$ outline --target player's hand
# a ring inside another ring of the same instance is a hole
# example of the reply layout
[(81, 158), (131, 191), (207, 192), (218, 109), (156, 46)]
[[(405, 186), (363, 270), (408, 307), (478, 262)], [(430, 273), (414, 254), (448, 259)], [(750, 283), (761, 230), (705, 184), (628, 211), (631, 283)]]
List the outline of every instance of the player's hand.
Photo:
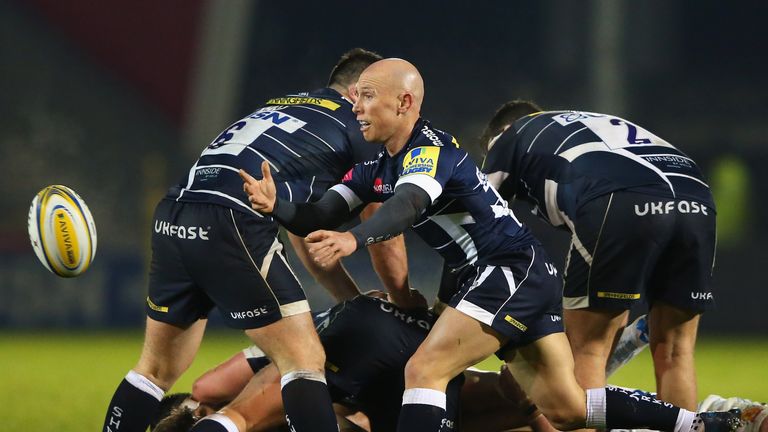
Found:
[(356, 240), (352, 234), (348, 232), (337, 232), (333, 231), (319, 230), (311, 233), (305, 238), (305, 242), (309, 245), (307, 249), (311, 258), (322, 267), (330, 266), (337, 262), (341, 258), (350, 255), (357, 249), (357, 244)]
[(276, 189), (275, 184), (272, 178), (270, 168), (268, 162), (263, 161), (261, 167), (263, 177), (260, 181), (254, 178), (242, 169), (239, 170), (239, 174), (244, 182), (243, 186), (243, 190), (248, 194), (249, 200), (253, 209), (261, 213), (272, 213), (276, 199)]
[(426, 298), (417, 290), (412, 288), (408, 288), (410, 289), (393, 291), (389, 292), (389, 298), (392, 303), (403, 309), (426, 309), (428, 305)]

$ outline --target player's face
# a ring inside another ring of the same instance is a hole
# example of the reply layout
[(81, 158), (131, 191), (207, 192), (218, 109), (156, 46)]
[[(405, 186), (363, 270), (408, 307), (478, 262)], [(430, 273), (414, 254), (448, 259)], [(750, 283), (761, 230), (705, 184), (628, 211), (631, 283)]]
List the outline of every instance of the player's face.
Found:
[(352, 111), (357, 115), (357, 119), (360, 123), (360, 129), (366, 141), (380, 143), (386, 143), (395, 134), (399, 122), (398, 109), (399, 101), (396, 95), (384, 85), (383, 81), (374, 76), (368, 76), (362, 74), (356, 86), (356, 98)]

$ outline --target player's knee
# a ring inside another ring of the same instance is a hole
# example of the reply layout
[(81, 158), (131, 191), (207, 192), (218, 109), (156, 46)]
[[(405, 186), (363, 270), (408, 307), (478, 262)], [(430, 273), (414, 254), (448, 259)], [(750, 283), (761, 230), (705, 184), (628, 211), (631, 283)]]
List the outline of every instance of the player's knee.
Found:
[(410, 358), (405, 367), (405, 380), (407, 388), (434, 385), (433, 382), (440, 379), (436, 370), (429, 365), (434, 363), (429, 361), (428, 356), (418, 352)]
[(165, 391), (169, 390), (182, 374), (184, 370), (173, 364), (168, 364), (142, 356), (133, 370), (137, 373), (143, 376)]
[(308, 350), (301, 353), (284, 353), (278, 356), (274, 356), (272, 360), (275, 364), (282, 375), (293, 371), (300, 370), (310, 371), (324, 373), (326, 358), (324, 351), (321, 346), (318, 350)]

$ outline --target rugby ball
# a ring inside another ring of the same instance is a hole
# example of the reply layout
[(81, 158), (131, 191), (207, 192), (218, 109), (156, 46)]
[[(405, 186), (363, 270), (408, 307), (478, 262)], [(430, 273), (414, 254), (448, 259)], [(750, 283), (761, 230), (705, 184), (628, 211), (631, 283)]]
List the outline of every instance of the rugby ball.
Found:
[(28, 216), (28, 231), (33, 250), (42, 264), (51, 272), (61, 277), (75, 277), (86, 271), (94, 259), (97, 245), (97, 235), (94, 220), (85, 202), (70, 188), (60, 185), (51, 185), (41, 190), (32, 201)]

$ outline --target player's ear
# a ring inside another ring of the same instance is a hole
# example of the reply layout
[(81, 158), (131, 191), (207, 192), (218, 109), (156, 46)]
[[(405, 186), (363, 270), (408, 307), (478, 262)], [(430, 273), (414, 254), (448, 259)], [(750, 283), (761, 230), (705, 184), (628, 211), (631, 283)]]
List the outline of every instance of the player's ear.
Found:
[(411, 108), (413, 104), (413, 95), (407, 92), (403, 92), (398, 97), (398, 101), (399, 101), (397, 110), (399, 115), (405, 114)]
[(356, 83), (352, 83), (354, 84), (350, 84), (347, 88), (347, 93), (351, 102), (354, 104), (357, 101), (358, 95), (356, 87)]

